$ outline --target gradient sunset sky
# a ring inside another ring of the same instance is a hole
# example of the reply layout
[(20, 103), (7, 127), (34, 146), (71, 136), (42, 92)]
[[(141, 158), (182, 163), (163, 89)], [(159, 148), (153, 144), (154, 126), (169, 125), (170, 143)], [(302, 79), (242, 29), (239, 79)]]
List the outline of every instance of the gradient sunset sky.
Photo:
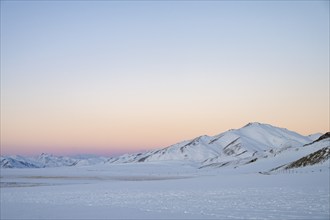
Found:
[(240, 128), (252, 120), (287, 128), (305, 135), (329, 131), (329, 1), (139, 1), (1, 1), (1, 155), (13, 154), (34, 155), (44, 152), (62, 155), (89, 153), (108, 155), (163, 147), (204, 134), (215, 135), (231, 128)]

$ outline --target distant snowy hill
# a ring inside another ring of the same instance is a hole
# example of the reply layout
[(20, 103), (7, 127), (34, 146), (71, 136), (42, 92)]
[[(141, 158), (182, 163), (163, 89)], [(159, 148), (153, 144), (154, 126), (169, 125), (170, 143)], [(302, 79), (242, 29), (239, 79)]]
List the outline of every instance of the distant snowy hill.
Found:
[(104, 163), (107, 164), (130, 163), (159, 162), (166, 163), (170, 161), (178, 161), (184, 163), (194, 163), (197, 168), (204, 169), (226, 167), (240, 168), (275, 172), (284, 169), (300, 166), (304, 165), (298, 161), (306, 161), (311, 157), (315, 159), (311, 162), (306, 163), (306, 165), (314, 165), (329, 160), (330, 139), (329, 134), (316, 134), (304, 136), (292, 131), (267, 124), (257, 123), (250, 123), (239, 129), (232, 129), (220, 134), (213, 136), (200, 136), (193, 139), (181, 142), (162, 149), (148, 151), (139, 153), (129, 154), (111, 158), (98, 157), (89, 155), (83, 155), (72, 157), (55, 156), (48, 154), (42, 154), (37, 157), (31, 158), (16, 156), (4, 156), (0, 158), (1, 168), (34, 168), (51, 167), (74, 166), (86, 166)]
[(42, 167), (42, 165), (38, 163), (38, 162), (28, 158), (20, 156), (2, 156), (0, 159), (1, 168), (38, 168)]
[(44, 167), (54, 167), (67, 166), (71, 166), (76, 164), (77, 162), (77, 160), (69, 157), (57, 156), (52, 155), (43, 153), (35, 159), (38, 163), (43, 164)]
[(0, 163), (2, 168), (39, 168), (52, 167), (75, 166), (85, 166), (97, 164), (102, 163), (108, 159), (104, 157), (88, 156), (89, 155), (83, 156), (66, 157), (64, 156), (56, 156), (49, 154), (42, 153), (42, 154), (36, 157), (9, 156), (4, 156), (0, 157)]

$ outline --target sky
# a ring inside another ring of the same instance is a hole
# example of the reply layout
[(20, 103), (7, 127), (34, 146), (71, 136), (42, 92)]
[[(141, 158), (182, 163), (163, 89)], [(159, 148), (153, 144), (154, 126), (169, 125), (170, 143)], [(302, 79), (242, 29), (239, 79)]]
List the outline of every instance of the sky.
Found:
[(286, 128), (304, 135), (329, 131), (329, 1), (1, 1), (1, 155), (15, 154), (34, 155), (44, 152), (62, 155), (87, 153), (110, 155), (164, 147), (202, 135), (215, 135), (232, 128), (239, 128), (250, 122), (260, 122)]

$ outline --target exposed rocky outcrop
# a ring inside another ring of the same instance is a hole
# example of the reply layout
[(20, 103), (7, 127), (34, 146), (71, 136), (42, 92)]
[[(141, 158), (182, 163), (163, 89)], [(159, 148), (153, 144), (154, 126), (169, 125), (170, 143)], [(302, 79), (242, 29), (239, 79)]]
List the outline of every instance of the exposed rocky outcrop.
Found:
[(330, 157), (330, 147), (326, 147), (299, 159), (291, 163), (285, 167), (285, 169), (289, 169), (302, 167), (309, 166), (320, 163), (329, 159)]

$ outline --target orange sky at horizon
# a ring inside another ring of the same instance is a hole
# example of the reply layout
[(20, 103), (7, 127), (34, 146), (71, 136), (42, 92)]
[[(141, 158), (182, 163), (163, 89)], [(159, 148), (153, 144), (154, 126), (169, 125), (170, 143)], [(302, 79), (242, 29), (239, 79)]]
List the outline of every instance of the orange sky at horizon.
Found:
[[(235, 129), (242, 127), (247, 123), (236, 122), (236, 126), (228, 127), (230, 123), (212, 124), (205, 122), (196, 121), (190, 125), (165, 125), (161, 126), (153, 125), (149, 129), (132, 126), (125, 129), (125, 133), (119, 131), (123, 130), (117, 130), (117, 132), (110, 132), (112, 135), (105, 133), (97, 133), (98, 130), (94, 130), (94, 134), (88, 129), (71, 132), (65, 129), (58, 130), (54, 129), (50, 132), (49, 129), (44, 131), (44, 133), (36, 132), (25, 132), (24, 135), (19, 136), (16, 129), (14, 140), (16, 145), (12, 146), (8, 144), (9, 148), (2, 148), (1, 155), (12, 155), (16, 154), (27, 155), (35, 155), (43, 153), (50, 153), (58, 155), (89, 154), (94, 154), (110, 156), (126, 153), (143, 151), (153, 149), (163, 148), (181, 141), (192, 139), (201, 135), (208, 135), (213, 136), (233, 128)], [(309, 127), (301, 132), (294, 128), (294, 124), (285, 128), (298, 132), (303, 135), (307, 135), (319, 132), (325, 133), (328, 125), (324, 124), (325, 130), (318, 129), (316, 125), (311, 123)], [(6, 142), (2, 140), (2, 146), (6, 146)], [(12, 138), (4, 132), (3, 132), (8, 139)], [(272, 125), (282, 127), (283, 126), (272, 123)], [(185, 129), (192, 126), (196, 128), (193, 129)], [(69, 126), (68, 129), (77, 129)], [(99, 128), (99, 131), (105, 130)]]

